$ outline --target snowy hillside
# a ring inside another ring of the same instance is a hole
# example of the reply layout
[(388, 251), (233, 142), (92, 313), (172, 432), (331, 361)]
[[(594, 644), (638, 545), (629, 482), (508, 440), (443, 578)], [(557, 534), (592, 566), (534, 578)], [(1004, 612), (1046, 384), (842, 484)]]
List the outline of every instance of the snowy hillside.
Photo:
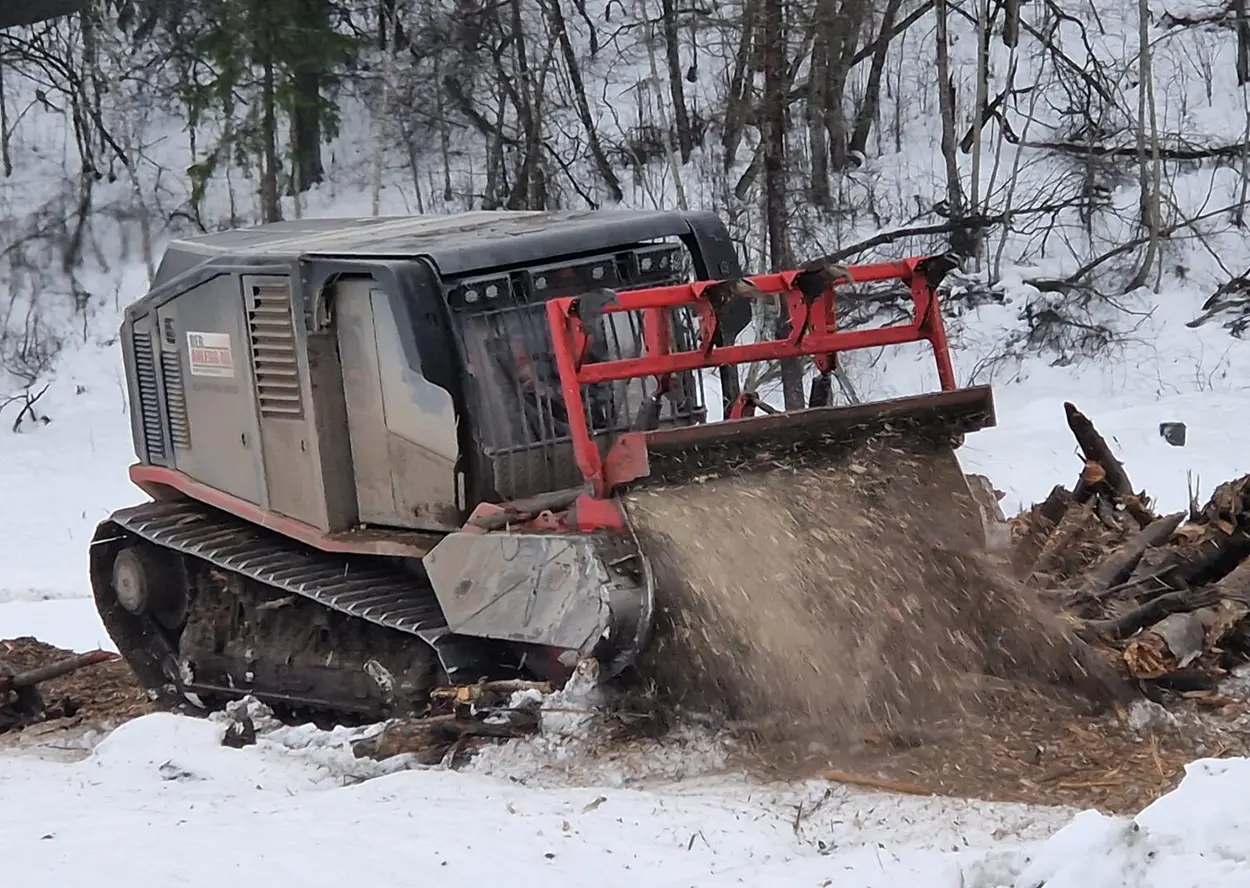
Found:
[[(1238, 429), (1250, 406), (1250, 347), (1239, 337), (1250, 245), (1239, 219), (1247, 204), (1248, 93), (1237, 77), (1239, 43), (1224, 4), (1154, 0), (1145, 6), (1150, 102), (1140, 107), (1140, 5), (1066, 0), (998, 6), (981, 66), (975, 21), (994, 5), (950, 3), (948, 53), (955, 96), (953, 165), (966, 206), (953, 223), (935, 67), (938, 43), (932, 3), (873, 4), (856, 35), (843, 110), (854, 120), (865, 105), (880, 31), (895, 33), (880, 57), (880, 91), (863, 157), (822, 177), (830, 206), (818, 208), (812, 131), (800, 100), (792, 106), (786, 170), (790, 247), (796, 258), (843, 251), (848, 262), (947, 248), (952, 233), (984, 231), (981, 254), (947, 305), (960, 381), (994, 384), (999, 426), (971, 436), (960, 452), (966, 470), (990, 476), (1009, 515), (1075, 479), (1082, 463), (1063, 418), (1063, 401), (1075, 402), (1111, 441), (1133, 481), (1169, 512), (1250, 468)], [(553, 740), (520, 741), (479, 759), (469, 771), (389, 769), (352, 757), (349, 733), (283, 727), (243, 751), (222, 748), (220, 723), (156, 714), (127, 723), (90, 750), (0, 747), (0, 871), (28, 886), (141, 880), (205, 886), (229, 878), (318, 886), (357, 881), (409, 884), (428, 866), (438, 879), (474, 880), (502, 866), (522, 885), (575, 880), (605, 885), (993, 888), (1232, 888), (1250, 884), (1249, 758), (1194, 762), (1180, 787), (1131, 820), (1069, 810), (863, 792), (828, 782), (761, 785), (738, 776), (700, 745), (639, 749), (628, 761), (595, 761)], [(29, 635), (74, 650), (111, 647), (88, 596), (87, 547), (97, 521), (144, 496), (125, 477), (133, 456), (116, 331), (122, 307), (142, 294), (164, 241), (176, 234), (259, 221), (260, 153), (240, 135), (257, 121), (256, 83), (241, 87), (235, 108), (205, 110), (190, 124), (179, 57), (167, 35), (141, 39), (106, 22), (87, 42), (77, 22), (0, 35), (0, 639)], [(621, 205), (710, 208), (722, 213), (753, 270), (768, 265), (760, 126), (732, 104), (745, 3), (734, 0), (683, 11), (676, 39), (686, 105), (704, 137), (682, 160), (664, 42), (643, 24), (659, 21), (660, 2), (595, 3), (561, 5), (592, 128), (585, 125), (548, 1), (535, 5), (522, 30), (548, 79), (525, 95), (539, 105), (540, 176), (531, 185), (548, 206), (612, 205), (610, 188), (589, 144), (593, 129), (621, 190)], [(508, 202), (526, 154), (518, 99), (503, 83), (516, 73), (515, 48), (496, 21), (471, 40), (463, 32), (484, 13), (475, 4), (397, 3), (413, 47), (364, 54), (333, 91), (341, 127), (323, 148), (325, 182), (280, 201), (284, 217), (444, 212)], [(849, 364), (862, 397), (903, 394), (935, 386), (928, 355), (903, 347), (856, 357)], [(806, 95), (813, 4), (788, 4), (791, 93)], [(1022, 36), (1013, 48), (1003, 38), (1005, 9), (1019, 11)], [(1186, 422), (1186, 446), (1167, 445), (1158, 424)], [(977, 117), (978, 69), (992, 113)], [(763, 76), (751, 73), (750, 101), (762, 102)], [(1140, 208), (1155, 205), (1154, 239)], [(464, 94), (486, 123), (465, 113)]]

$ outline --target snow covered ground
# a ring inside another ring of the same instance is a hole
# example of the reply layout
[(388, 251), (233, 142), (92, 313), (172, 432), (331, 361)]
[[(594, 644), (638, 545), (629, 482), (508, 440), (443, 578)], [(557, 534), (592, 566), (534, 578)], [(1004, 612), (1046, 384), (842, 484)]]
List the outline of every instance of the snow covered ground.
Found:
[(640, 883), (678, 888), (730, 885), (963, 888), (1241, 888), (1250, 876), (1250, 818), (1243, 800), (1250, 787), (1250, 761), (1204, 760), (1191, 765), (1181, 786), (1131, 820), (1053, 809), (866, 793), (818, 783), (794, 786), (758, 786), (724, 776), (637, 788), (517, 778), (495, 771), (489, 758), (468, 772), (426, 769), (381, 773), (380, 766), (351, 757), (347, 733), (283, 727), (241, 751), (220, 746), (221, 724), (157, 713), (128, 723), (97, 744), (88, 758), (68, 765), (29, 754), (0, 756), (0, 847), (6, 878), (27, 887), (77, 884), (87, 872), (99, 884), (219, 885), (224, 880), (301, 885), (471, 883), (502, 866), (512, 885), (587, 884), (632, 888)]
[[(242, 878), (253, 884), (299, 885), (473, 883), (502, 866), (516, 885), (561, 884), (699, 886), (737, 885), (814, 886), (956, 885), (981, 870), (1019, 868), (1024, 842), (1047, 834), (1063, 815), (1013, 807), (854, 794), (837, 789), (820, 805), (825, 787), (753, 788), (726, 781), (639, 790), (604, 787), (530, 787), (493, 774), (422, 770), (375, 777), (340, 747), (299, 747), (309, 739), (291, 733), (236, 752), (219, 746), (220, 726), (161, 714), (130, 722), (105, 739), (84, 762), (68, 765), (21, 757), (0, 758), (0, 805), (5, 872), (32, 886), (73, 884), (87, 865), (100, 884), (122, 884), (138, 876), (147, 884), (208, 885)], [(797, 817), (799, 803), (811, 814)]]
[[(353, 878), (407, 884), (426, 867), (443, 879), (470, 880), (503, 863), (519, 885), (569, 879), (624, 886), (643, 880), (662, 886), (744, 885), (951, 888), (1169, 888), (1250, 885), (1250, 844), (1244, 794), (1250, 786), (1250, 759), (1193, 763), (1182, 786), (1131, 821), (1059, 809), (892, 796), (826, 785), (762, 786), (725, 773), (697, 749), (671, 758), (597, 764), (548, 741), (521, 741), (484, 757), (466, 773), (434, 769), (381, 774), (378, 766), (352, 758), (346, 734), (282, 728), (244, 751), (222, 748), (219, 724), (162, 714), (141, 718), (108, 735), (83, 761), (65, 762), (29, 749), (0, 754), (0, 856), (6, 873), (25, 886), (69, 884), (87, 874), (108, 884), (132, 878), (186, 885), (217, 884), (222, 877), (331, 886)], [(1250, 403), (1242, 382), (1245, 346), (1226, 338), (1218, 372), (1202, 356), (1220, 345), (1218, 334), (1189, 330), (1164, 316), (1127, 371), (1090, 366), (1057, 369), (1039, 360), (1022, 362), (996, 388), (1001, 426), (972, 436), (962, 452), (967, 470), (985, 472), (1006, 492), (1008, 512), (1043, 496), (1054, 483), (1071, 483), (1080, 464), (1063, 420), (1062, 401), (1075, 400), (1111, 438), (1135, 483), (1159, 497), (1165, 510), (1185, 506), (1187, 471), (1201, 476), (1202, 496), (1214, 484), (1250, 470), (1250, 457), (1230, 437)], [(0, 638), (30, 634), (70, 648), (111, 647), (87, 597), (86, 550), (94, 524), (111, 510), (143, 498), (125, 477), (132, 454), (115, 345), (98, 345), (75, 351), (39, 405), (52, 421), (0, 434), (0, 521), (9, 531), (0, 541)], [(926, 358), (898, 356), (867, 392), (876, 396), (926, 384)], [(957, 360), (964, 375), (986, 353), (980, 337), (1001, 342), (975, 321), (963, 333)], [(1183, 449), (1166, 445), (1156, 427), (1165, 419), (1188, 422), (1190, 439)]]

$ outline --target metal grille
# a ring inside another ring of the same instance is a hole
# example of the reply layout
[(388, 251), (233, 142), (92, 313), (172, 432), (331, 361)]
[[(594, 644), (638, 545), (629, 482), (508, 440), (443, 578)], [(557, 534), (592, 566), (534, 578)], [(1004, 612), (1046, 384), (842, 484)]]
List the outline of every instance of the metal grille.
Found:
[(166, 347), (161, 350), (160, 360), (165, 393), (165, 401), (170, 430), (170, 438), (175, 449), (186, 451), (191, 449), (191, 438), (189, 420), (181, 370), (181, 361), (179, 353), (174, 349)]
[(285, 284), (253, 287), (253, 302), (248, 314), (255, 384), (260, 412), (263, 417), (298, 419), (303, 417), (303, 406), (295, 342), (294, 326), (289, 291)]
[(150, 332), (134, 330), (132, 334), (132, 343), (135, 365), (139, 404), (144, 443), (148, 459), (163, 459), (166, 455), (163, 425), (161, 417), (158, 382), (152, 337)]
[[(473, 301), (452, 299), (469, 367), (469, 396), (476, 409), (477, 437), (490, 465), (494, 489), (505, 498), (518, 498), (579, 485), (583, 479), (576, 465), (545, 312), (545, 299), (571, 293), (558, 290), (536, 291), (532, 282), (545, 278), (552, 282), (561, 279), (561, 271), (542, 270), (467, 282), (458, 292), (461, 297), (473, 293)], [(588, 423), (604, 452), (618, 435), (635, 427), (641, 408), (655, 393), (657, 382), (649, 377), (583, 387)], [(643, 345), (641, 313), (607, 314), (591, 332), (591, 361), (641, 356)], [(678, 375), (674, 393), (662, 403), (660, 426), (693, 424), (702, 413), (702, 389), (694, 374)], [(612, 256), (581, 263), (597, 266), (593, 285), (619, 289), (675, 283), (683, 271), (673, 268), (666, 280), (633, 281), (618, 273), (620, 266)], [(684, 311), (674, 311), (672, 333), (678, 343), (690, 341), (691, 321)]]

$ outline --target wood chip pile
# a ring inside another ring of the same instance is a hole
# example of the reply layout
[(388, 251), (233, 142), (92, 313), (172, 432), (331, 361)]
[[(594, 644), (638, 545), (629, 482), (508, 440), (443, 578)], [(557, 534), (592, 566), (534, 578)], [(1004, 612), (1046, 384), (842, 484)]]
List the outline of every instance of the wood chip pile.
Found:
[(66, 720), (110, 726), (153, 710), (153, 706), (127, 665), (114, 654), (99, 651), (80, 654), (58, 648), (29, 637), (0, 640), (0, 734), (48, 721)]

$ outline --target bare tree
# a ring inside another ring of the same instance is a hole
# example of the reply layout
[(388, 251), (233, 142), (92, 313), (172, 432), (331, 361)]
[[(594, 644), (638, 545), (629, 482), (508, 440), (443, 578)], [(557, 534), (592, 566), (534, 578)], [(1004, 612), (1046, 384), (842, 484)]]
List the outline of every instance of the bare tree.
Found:
[(1160, 209), (1161, 174), (1156, 106), (1154, 92), (1151, 43), (1149, 30), (1150, 14), (1148, 0), (1138, 0), (1138, 86), (1137, 148), (1142, 222), (1148, 233), (1146, 252), (1128, 285), (1129, 290), (1136, 289), (1145, 283), (1160, 249), (1161, 224)]
[[(763, 43), (764, 99), (764, 147), (765, 211), (770, 264), (775, 271), (793, 265), (787, 232), (786, 133), (786, 110), (787, 60), (783, 0), (764, 0), (761, 21), (761, 38)], [(796, 409), (804, 405), (801, 367), (796, 359), (781, 361), (781, 374), (784, 402), (787, 409)], [(777, 335), (784, 336), (788, 333), (788, 322), (783, 306), (778, 306)]]

